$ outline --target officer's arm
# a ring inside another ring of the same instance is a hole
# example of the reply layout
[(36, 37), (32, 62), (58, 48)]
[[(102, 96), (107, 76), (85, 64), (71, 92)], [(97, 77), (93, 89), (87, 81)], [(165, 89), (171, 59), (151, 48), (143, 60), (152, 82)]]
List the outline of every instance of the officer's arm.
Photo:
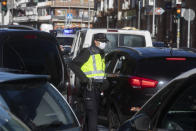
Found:
[(83, 50), (79, 53), (80, 54), (75, 57), (77, 58), (74, 58), (74, 59), (69, 65), (70, 68), (81, 81), (83, 83), (88, 83), (88, 79), (84, 73), (82, 72), (81, 67), (85, 62), (89, 59), (90, 55), (89, 51), (84, 49), (85, 50)]

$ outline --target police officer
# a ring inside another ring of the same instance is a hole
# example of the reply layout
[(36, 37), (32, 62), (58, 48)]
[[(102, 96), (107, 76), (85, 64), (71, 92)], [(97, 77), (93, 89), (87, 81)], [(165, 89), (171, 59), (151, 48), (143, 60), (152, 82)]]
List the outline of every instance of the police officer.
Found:
[(96, 131), (97, 121), (98, 115), (98, 111), (100, 96), (100, 89), (102, 86), (103, 81), (105, 74), (105, 66), (104, 53), (104, 49), (106, 45), (107, 40), (105, 34), (101, 33), (99, 33), (94, 35), (91, 47), (82, 49), (78, 55), (73, 60), (71, 63), (70, 67), (75, 74), (80, 79), (81, 85), (83, 88), (83, 94), (85, 110), (85, 121), (84, 130), (87, 131)]

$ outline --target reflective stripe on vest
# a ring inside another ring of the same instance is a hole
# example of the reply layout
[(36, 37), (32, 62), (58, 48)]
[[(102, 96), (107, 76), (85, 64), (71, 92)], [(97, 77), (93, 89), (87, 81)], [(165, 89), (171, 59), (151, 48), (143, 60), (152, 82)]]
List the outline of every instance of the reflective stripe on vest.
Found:
[(90, 56), (87, 62), (82, 65), (81, 69), (85, 74), (88, 78), (101, 79), (103, 79), (105, 74), (104, 72), (105, 70), (105, 60), (101, 58), (101, 55), (100, 54), (96, 54), (94, 55), (90, 55)]

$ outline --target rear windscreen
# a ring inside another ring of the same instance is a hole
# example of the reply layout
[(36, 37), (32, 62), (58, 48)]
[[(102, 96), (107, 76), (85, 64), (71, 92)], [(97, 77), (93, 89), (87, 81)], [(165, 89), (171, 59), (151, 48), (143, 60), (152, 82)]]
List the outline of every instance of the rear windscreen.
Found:
[(110, 34), (108, 33), (107, 32), (106, 37), (108, 40), (107, 44), (106, 45), (105, 52), (107, 52), (111, 51), (111, 50), (116, 48), (120, 46), (135, 47), (144, 47), (146, 46), (145, 37), (141, 35), (125, 34)]
[(73, 40), (75, 38), (69, 37), (58, 37), (56, 38), (58, 43), (58, 44), (62, 45), (65, 46), (63, 45), (68, 45), (72, 46)]
[(44, 36), (40, 36), (36, 34), (15, 34), (17, 35), (11, 37), (9, 40), (5, 41), (2, 48), (2, 52), (3, 56), (2, 65), (3, 67), (16, 69), (23, 70), (27, 71), (28, 73), (39, 74), (47, 74), (51, 75), (53, 83), (56, 85), (59, 81), (61, 79), (62, 71), (61, 62), (56, 43), (48, 38), (44, 38)]
[(155, 58), (153, 59), (146, 59), (139, 61), (137, 66), (136, 64), (136, 73), (143, 76), (164, 77), (162, 78), (171, 78), (175, 77), (180, 74), (186, 71), (196, 67), (196, 58), (186, 58), (186, 60), (167, 60), (164, 58)]

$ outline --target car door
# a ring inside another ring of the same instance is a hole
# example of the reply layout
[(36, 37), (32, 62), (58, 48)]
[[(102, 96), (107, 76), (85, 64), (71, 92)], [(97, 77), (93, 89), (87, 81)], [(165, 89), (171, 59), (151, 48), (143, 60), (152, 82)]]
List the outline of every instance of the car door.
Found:
[(156, 122), (154, 129), (159, 130), (196, 130), (196, 96), (195, 94), (196, 90), (196, 86), (195, 82), (194, 82), (196, 78), (193, 79), (188, 81), (189, 82), (183, 85), (179, 85), (182, 87), (173, 87), (174, 89), (176, 88), (180, 88), (168, 94), (169, 99), (166, 100), (166, 103), (163, 103), (164, 107), (163, 105), (160, 110), (157, 114), (159, 114), (157, 118), (159, 119)]
[(116, 53), (112, 59), (110, 63), (107, 68), (110, 68), (106, 70), (107, 76), (108, 81), (109, 79), (111, 89), (110, 93), (111, 97), (111, 101), (116, 105), (118, 105), (115, 107), (119, 109), (116, 110), (120, 110), (119, 111), (122, 116), (122, 111), (124, 115), (125, 114), (129, 114), (126, 109), (130, 108), (126, 106), (130, 105), (129, 97), (130, 89), (131, 89), (129, 86), (129, 73), (128, 69), (129, 67), (132, 68), (129, 65), (129, 60), (127, 55), (123, 53), (116, 52)]

